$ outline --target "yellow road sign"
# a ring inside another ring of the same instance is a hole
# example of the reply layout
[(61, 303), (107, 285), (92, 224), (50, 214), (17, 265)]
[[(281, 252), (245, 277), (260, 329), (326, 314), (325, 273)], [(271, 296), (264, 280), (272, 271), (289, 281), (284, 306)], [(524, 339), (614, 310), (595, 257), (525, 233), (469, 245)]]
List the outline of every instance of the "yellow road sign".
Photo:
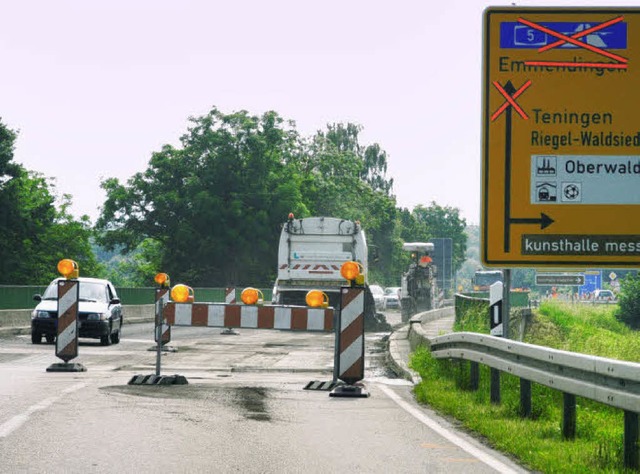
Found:
[(535, 266), (560, 267), (599, 267), (638, 266), (640, 262), (640, 107), (640, 8), (553, 8), (489, 7), (484, 14), (484, 30), (481, 253), (484, 265), (502, 267)]

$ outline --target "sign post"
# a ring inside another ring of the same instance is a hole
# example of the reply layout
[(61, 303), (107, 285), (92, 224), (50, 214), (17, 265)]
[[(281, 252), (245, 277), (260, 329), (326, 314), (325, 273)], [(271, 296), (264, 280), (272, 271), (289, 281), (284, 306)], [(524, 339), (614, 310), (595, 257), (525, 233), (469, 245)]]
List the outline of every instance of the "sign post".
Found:
[(613, 8), (489, 7), (484, 14), (482, 195), (481, 253), (483, 264), (490, 267), (606, 267), (640, 267), (640, 123), (637, 112), (638, 84), (640, 80), (640, 43), (632, 40), (640, 33), (640, 8)]

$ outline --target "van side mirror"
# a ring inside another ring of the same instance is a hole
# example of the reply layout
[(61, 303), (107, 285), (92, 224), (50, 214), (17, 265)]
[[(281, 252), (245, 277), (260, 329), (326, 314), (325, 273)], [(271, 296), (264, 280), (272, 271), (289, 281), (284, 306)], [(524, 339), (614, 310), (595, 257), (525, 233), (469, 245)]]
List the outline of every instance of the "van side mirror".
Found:
[(39, 302), (43, 299), (42, 298), (40, 294), (34, 294), (33, 299), (35, 301)]
[(112, 300), (111, 298), (110, 304), (120, 304), (120, 302), (121, 302), (119, 298), (113, 298)]

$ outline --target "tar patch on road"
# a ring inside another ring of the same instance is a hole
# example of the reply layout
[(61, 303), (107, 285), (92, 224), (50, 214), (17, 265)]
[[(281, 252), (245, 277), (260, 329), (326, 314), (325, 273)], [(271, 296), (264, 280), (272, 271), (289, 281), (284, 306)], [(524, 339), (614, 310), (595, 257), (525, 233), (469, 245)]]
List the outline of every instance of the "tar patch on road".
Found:
[(103, 391), (131, 396), (158, 399), (177, 399), (208, 400), (214, 403), (220, 403), (236, 409), (238, 414), (249, 420), (260, 421), (271, 421), (268, 400), (270, 396), (270, 390), (263, 387), (217, 387), (200, 385), (152, 385), (146, 386), (140, 385), (111, 386), (99, 388)]

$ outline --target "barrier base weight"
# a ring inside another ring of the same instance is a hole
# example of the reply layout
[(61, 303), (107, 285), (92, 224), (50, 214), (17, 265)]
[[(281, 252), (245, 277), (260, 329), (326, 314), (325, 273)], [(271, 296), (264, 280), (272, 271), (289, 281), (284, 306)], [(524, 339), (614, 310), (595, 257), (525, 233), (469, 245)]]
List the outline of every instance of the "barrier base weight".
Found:
[(55, 363), (51, 365), (45, 370), (48, 372), (84, 372), (88, 370), (81, 364), (79, 363)]
[(366, 398), (370, 396), (369, 392), (361, 385), (340, 385), (330, 392), (329, 397), (337, 397), (360, 398)]
[(183, 385), (188, 384), (187, 378), (181, 375), (165, 376), (157, 375), (151, 374), (153, 375), (137, 375), (133, 377), (128, 383), (128, 385)]

